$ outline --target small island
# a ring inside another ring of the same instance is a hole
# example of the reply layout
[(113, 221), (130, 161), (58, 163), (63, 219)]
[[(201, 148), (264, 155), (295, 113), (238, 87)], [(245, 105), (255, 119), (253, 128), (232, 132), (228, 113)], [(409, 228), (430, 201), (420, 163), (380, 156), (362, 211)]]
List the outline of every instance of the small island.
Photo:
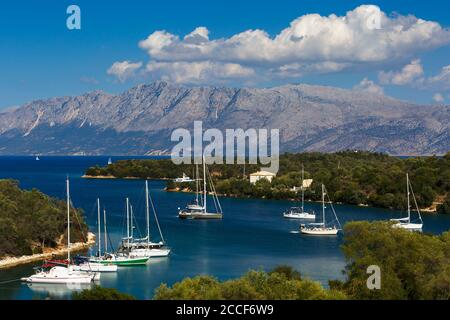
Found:
[[(215, 164), (208, 166), (214, 181), (217, 193), (223, 196), (236, 197), (295, 200), (299, 198), (302, 182), (300, 172), (304, 166), (304, 179), (312, 179), (312, 184), (305, 189), (305, 200), (310, 201), (320, 201), (320, 185), (324, 182), (333, 201), (338, 203), (396, 209), (406, 209), (405, 174), (408, 172), (412, 182), (419, 207), (428, 212), (450, 213), (450, 152), (443, 156), (415, 157), (396, 157), (381, 153), (349, 150), (335, 153), (312, 153), (284, 154), (280, 156), (280, 168), (273, 180), (261, 179), (255, 183), (250, 183), (249, 175), (262, 169), (260, 164), (237, 165)], [(169, 159), (120, 160), (105, 167), (91, 167), (86, 171), (85, 178), (113, 178), (168, 179), (166, 191), (195, 192), (195, 182), (176, 183), (172, 180), (186, 173), (194, 178), (195, 165), (176, 165)]]
[[(0, 268), (6, 268), (63, 255), (67, 252), (66, 239), (67, 235), (67, 208), (65, 202), (48, 196), (37, 190), (23, 190), (19, 188), (19, 182), (12, 180), (0, 180)], [(85, 249), (95, 243), (95, 236), (89, 232), (83, 217), (82, 209), (71, 208), (71, 251), (79, 251)]]

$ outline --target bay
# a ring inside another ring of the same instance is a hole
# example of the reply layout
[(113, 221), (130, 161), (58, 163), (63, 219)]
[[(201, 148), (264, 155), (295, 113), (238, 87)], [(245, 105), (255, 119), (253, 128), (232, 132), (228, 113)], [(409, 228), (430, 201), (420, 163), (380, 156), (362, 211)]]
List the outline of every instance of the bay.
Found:
[[(193, 194), (164, 192), (165, 181), (152, 180), (149, 185), (164, 235), (173, 252), (169, 258), (151, 259), (147, 266), (123, 267), (115, 274), (102, 274), (101, 286), (114, 288), (133, 295), (140, 299), (148, 299), (153, 296), (155, 288), (162, 283), (172, 284), (186, 277), (201, 274), (209, 274), (221, 279), (237, 278), (250, 269), (269, 270), (278, 265), (285, 264), (293, 266), (303, 274), (326, 285), (329, 279), (343, 279), (344, 258), (339, 248), (342, 243), (342, 235), (335, 237), (310, 237), (299, 234), (299, 221), (282, 219), (281, 213), (293, 204), (293, 202), (252, 199), (220, 198), (225, 218), (220, 221), (199, 221), (181, 220), (177, 218), (178, 207), (182, 207), (193, 199)], [(115, 180), (85, 179), (81, 177), (87, 168), (97, 164), (102, 166), (107, 163), (109, 156), (87, 157), (51, 157), (41, 156), (39, 162), (33, 157), (2, 156), (0, 160), (0, 179), (7, 178), (19, 180), (22, 188), (36, 188), (49, 195), (63, 199), (65, 195), (65, 177), (70, 176), (72, 203), (85, 211), (87, 221), (92, 231), (97, 229), (96, 198), (100, 198), (107, 211), (109, 232), (112, 244), (116, 247), (124, 233), (125, 198), (129, 197), (135, 212), (137, 223), (136, 233), (145, 231), (145, 199), (144, 182), (140, 180)], [(1, 282), (17, 279), (33, 273), (32, 264), (0, 271), (0, 299), (43, 299), (50, 298), (63, 299), (70, 298), (71, 292), (81, 288), (68, 288), (64, 286), (28, 286), (17, 281), (5, 284)], [(356, 220), (382, 220), (401, 217), (402, 212), (391, 210), (343, 205), (334, 205), (342, 224)], [(424, 215), (424, 231), (437, 234), (450, 229), (450, 216)], [(307, 202), (306, 209), (321, 212), (321, 203)], [(156, 238), (158, 233), (152, 216), (152, 233)], [(131, 157), (112, 157), (113, 161)]]

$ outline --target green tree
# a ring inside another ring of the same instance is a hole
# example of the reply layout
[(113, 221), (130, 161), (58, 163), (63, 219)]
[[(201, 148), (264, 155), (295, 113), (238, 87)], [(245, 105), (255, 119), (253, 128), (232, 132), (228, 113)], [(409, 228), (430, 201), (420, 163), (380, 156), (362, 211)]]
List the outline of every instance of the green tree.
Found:
[(75, 292), (71, 295), (73, 300), (134, 300), (137, 299), (133, 296), (128, 294), (122, 293), (117, 290), (113, 288), (103, 288), (99, 286), (95, 286), (90, 289), (85, 289), (80, 292)]
[[(349, 296), (356, 299), (450, 299), (450, 236), (448, 232), (440, 236), (412, 232), (399, 228), (393, 228), (391, 223), (381, 222), (368, 222), (362, 221), (347, 223), (344, 229), (344, 242), (342, 249), (347, 261), (345, 270), (347, 281), (340, 285), (333, 283), (335, 289), (344, 288)], [(369, 265), (378, 265), (381, 270), (381, 290), (368, 290), (366, 283), (368, 277), (366, 270)]]

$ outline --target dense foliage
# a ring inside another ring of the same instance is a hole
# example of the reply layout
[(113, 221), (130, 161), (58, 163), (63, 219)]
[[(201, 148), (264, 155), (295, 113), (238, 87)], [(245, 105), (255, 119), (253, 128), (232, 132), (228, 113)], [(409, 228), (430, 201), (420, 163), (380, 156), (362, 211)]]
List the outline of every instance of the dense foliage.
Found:
[[(299, 272), (288, 266), (280, 266), (269, 272), (251, 270), (238, 279), (222, 281), (208, 275), (200, 275), (177, 282), (170, 287), (162, 283), (155, 291), (153, 299), (160, 300), (308, 300), (335, 299), (378, 299), (389, 300), (450, 299), (450, 232), (446, 232), (441, 235), (435, 235), (412, 232), (398, 228), (393, 228), (390, 222), (349, 222), (344, 228), (344, 242), (341, 248), (347, 263), (344, 271), (346, 276), (346, 281), (333, 280), (329, 282), (329, 288), (325, 288), (319, 283), (302, 277)], [(132, 298), (112, 289), (93, 288), (74, 295), (73, 299), (107, 300), (124, 299)], [(380, 267), (381, 288), (369, 290), (366, 282), (370, 276), (367, 272), (368, 267), (374, 265)]]
[(159, 300), (264, 300), (268, 299), (273, 300), (312, 300), (335, 299), (344, 299), (347, 297), (343, 293), (333, 289), (331, 290), (325, 289), (317, 282), (301, 278), (298, 272), (289, 267), (280, 267), (268, 273), (263, 271), (250, 271), (241, 277), (236, 279), (221, 282), (214, 277), (202, 275), (191, 278), (186, 278), (169, 288), (165, 283), (156, 289), (154, 299)]
[[(246, 197), (258, 197), (270, 199), (292, 199), (298, 197), (298, 193), (291, 190), (292, 187), (301, 185), (301, 166), (305, 168), (305, 179), (312, 178), (314, 181), (310, 189), (306, 190), (305, 196), (307, 200), (320, 200), (321, 183), (325, 184), (331, 199), (336, 202), (351, 204), (361, 204), (380, 207), (402, 209), (406, 208), (406, 173), (409, 173), (418, 205), (422, 208), (430, 206), (437, 195), (444, 195), (450, 191), (450, 153), (443, 157), (426, 157), (404, 158), (392, 157), (385, 154), (365, 152), (346, 151), (332, 154), (315, 153), (285, 154), (280, 157), (280, 169), (275, 179), (271, 183), (263, 180), (252, 186), (244, 176), (244, 165), (225, 165), (215, 164), (208, 167), (214, 178), (217, 192), (222, 195)], [(168, 159), (158, 160), (129, 160), (119, 161), (104, 168), (94, 167), (87, 170), (86, 174), (94, 176), (103, 175), (111, 175), (117, 177), (161, 178), (173, 178), (181, 176), (183, 172), (193, 177), (194, 165), (176, 165)], [(259, 170), (259, 165), (246, 165), (246, 174)], [(180, 187), (194, 190), (194, 184), (185, 184)], [(168, 189), (177, 187), (171, 180), (167, 185)]]
[[(346, 271), (347, 281), (343, 283), (332, 281), (330, 287), (344, 291), (353, 299), (450, 299), (450, 231), (438, 236), (412, 232), (392, 227), (388, 222), (352, 222), (347, 224), (344, 229), (344, 242), (342, 249), (347, 261)], [(368, 276), (367, 267), (371, 265), (376, 265), (380, 267), (381, 275), (381, 290), (368, 290), (366, 283)]]
[(75, 292), (71, 295), (73, 300), (135, 300), (135, 298), (131, 295), (119, 292), (119, 291), (113, 288), (103, 288), (99, 286), (95, 286), (89, 289), (85, 289), (80, 292)]
[[(66, 209), (67, 208), (65, 202), (51, 198), (35, 189), (29, 191), (19, 189), (17, 181), (9, 180), (0, 180), (0, 257), (5, 256), (19, 256), (42, 252), (43, 247), (52, 247), (56, 246), (59, 239), (65, 241), (65, 235), (67, 226)], [(78, 241), (82, 241), (83, 235), (87, 233), (87, 227), (79, 210), (72, 209), (71, 218), (71, 237), (73, 242)]]
[(443, 203), (437, 206), (437, 213), (442, 214), (450, 214), (450, 193), (448, 193)]

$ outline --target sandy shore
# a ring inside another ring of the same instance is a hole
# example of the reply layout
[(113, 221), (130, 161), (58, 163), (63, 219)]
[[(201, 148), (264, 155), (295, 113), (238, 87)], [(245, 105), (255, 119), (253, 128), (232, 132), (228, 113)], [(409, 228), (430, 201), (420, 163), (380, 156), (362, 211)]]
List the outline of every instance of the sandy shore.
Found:
[[(41, 260), (50, 259), (55, 256), (61, 256), (67, 253), (67, 247), (61, 247), (57, 248), (51, 249), (41, 254), (27, 255), (19, 257), (7, 257), (0, 260), (0, 269), (8, 268)], [(88, 236), (88, 242), (79, 242), (71, 244), (71, 252), (80, 251), (86, 249), (95, 244), (95, 235), (89, 231)]]

